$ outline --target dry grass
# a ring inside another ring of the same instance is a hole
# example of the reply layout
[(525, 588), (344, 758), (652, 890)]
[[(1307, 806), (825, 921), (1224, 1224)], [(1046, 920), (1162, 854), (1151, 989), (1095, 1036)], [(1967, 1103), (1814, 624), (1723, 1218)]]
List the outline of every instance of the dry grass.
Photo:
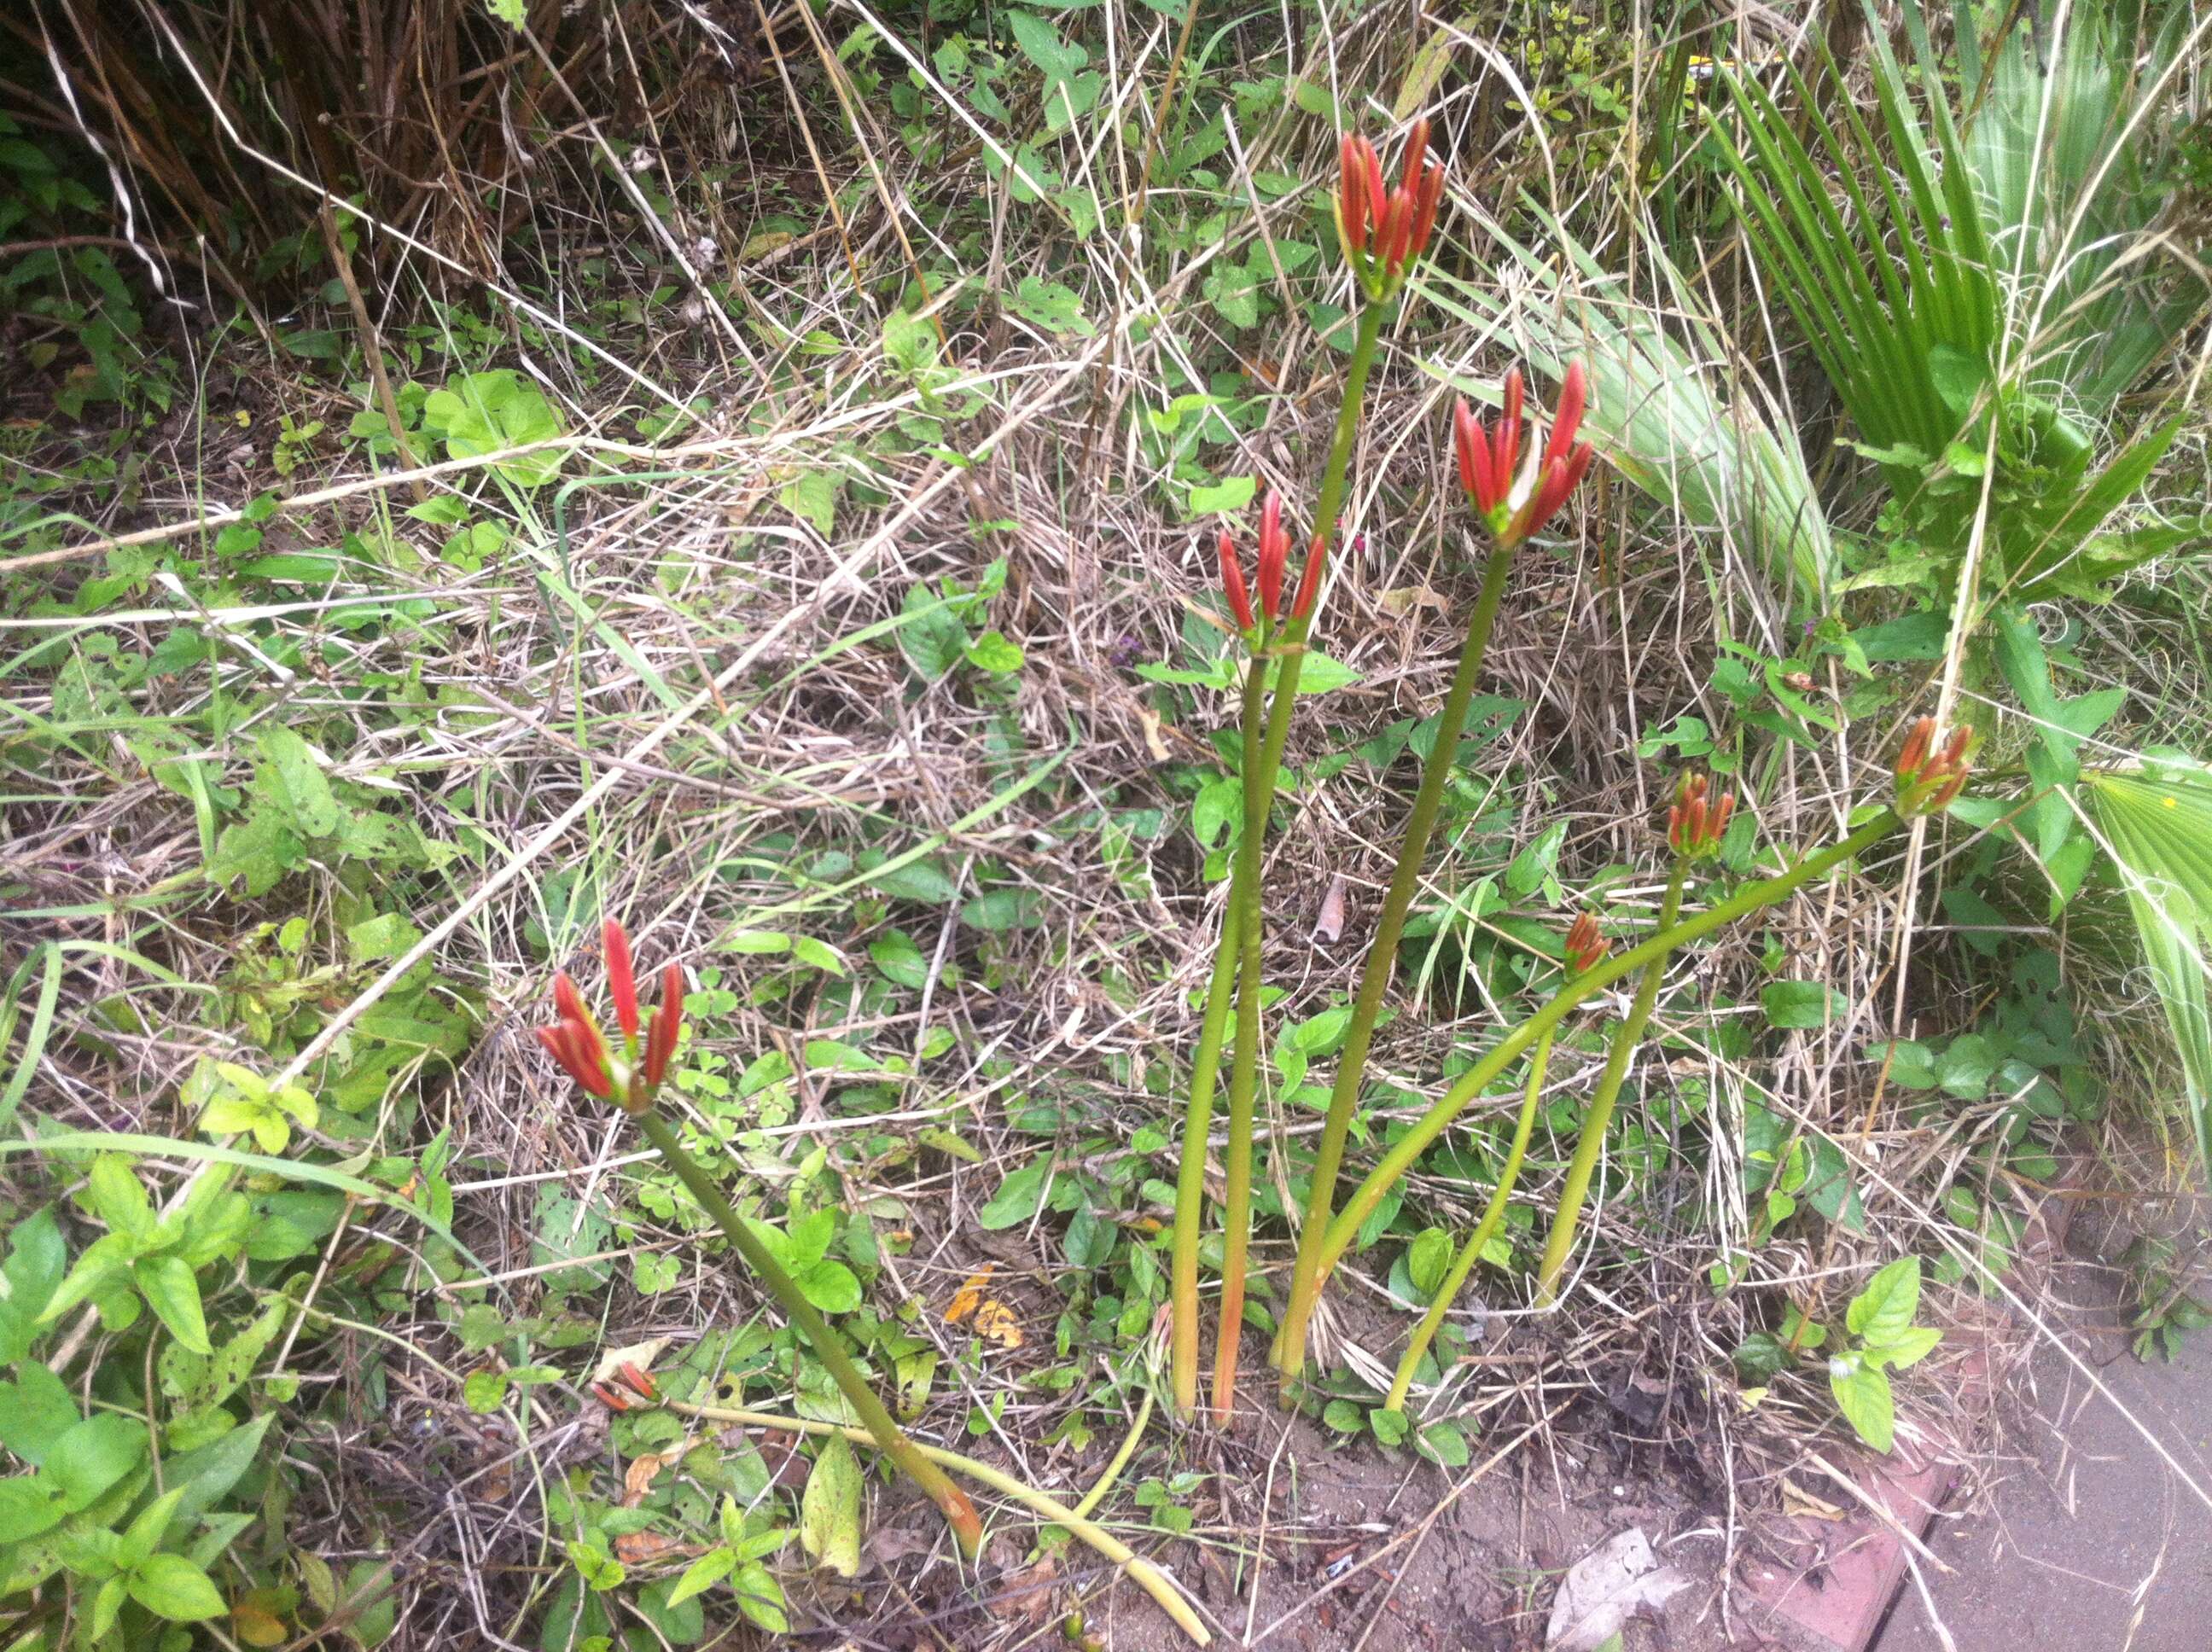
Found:
[[(322, 1328), (287, 1535), (331, 1559), (392, 1552), (401, 1563), (404, 1643), (507, 1644), (558, 1564), (538, 1488), (570, 1465), (611, 1470), (604, 1418), (572, 1384), (533, 1390), (504, 1419), (462, 1405), (454, 1305), (477, 1286), (512, 1315), (533, 1311), (548, 1273), (544, 1191), (625, 1223), (583, 1261), (617, 1264), (592, 1339), (610, 1346), (744, 1324), (763, 1303), (727, 1266), (690, 1265), (692, 1236), (645, 1214), (620, 1121), (588, 1111), (527, 1039), (553, 969), (593, 976), (590, 905), (627, 916), (642, 958), (717, 968), (738, 1003), (711, 1026), (731, 1072), (770, 1050), (919, 1050), (940, 1029), (951, 1051), (871, 1093), (803, 1074), (754, 1165), (771, 1187), (816, 1146), (836, 1155), (848, 1209), (896, 1209), (909, 1248), (885, 1251), (878, 1305), (924, 1304), (913, 1326), (944, 1362), (923, 1428), (957, 1439), (963, 1415), (988, 1416), (979, 1449), (1055, 1491), (1086, 1484), (1131, 1408), (1142, 1361), (1085, 1335), (1075, 1382), (1036, 1380), (1055, 1364), (1054, 1320), (1097, 1287), (1063, 1262), (1050, 1215), (1003, 1234), (975, 1220), (1005, 1174), (1039, 1153), (1102, 1171), (1170, 1116), (1220, 908), (1184, 813), (1191, 769), (1212, 763), (1225, 700), (1179, 714), (1128, 668), (1176, 659), (1210, 565), (1132, 432), (1191, 365), (1249, 352), (1196, 299), (1209, 270), (1304, 223), (1302, 202), (1230, 210), (1226, 239), (1160, 261), (1016, 212), (982, 153), (994, 140), (939, 100), (931, 111), (957, 141), (933, 169), (901, 162), (882, 110), (834, 107), (803, 39), (778, 33), (812, 98), (803, 126), (776, 104), (779, 79), (738, 100), (792, 176), (812, 142), (853, 185), (842, 228), (750, 264), (750, 222), (709, 191), (684, 234), (711, 236), (742, 295), (728, 314), (695, 297), (671, 305), (617, 346), (562, 323), (520, 355), (557, 395), (574, 441), (568, 475), (620, 461), (635, 474), (569, 500), (564, 546), (550, 491), (525, 495), (479, 463), (423, 480), (513, 538), (478, 573), (436, 558), (442, 531), (404, 519), (409, 478), (325, 459), (342, 498), (283, 516), (269, 548), (334, 543), (343, 527), (413, 550), (275, 604), (147, 587), (139, 610), (81, 634), (149, 653), (187, 618), (240, 641), (216, 673), (222, 692), (322, 732), (334, 776), (380, 787), (429, 835), (465, 852), (407, 888), (420, 937), (406, 957), (348, 975), (309, 1063), (418, 959), (480, 1010), (473, 1048), (422, 1087), (398, 1155), (450, 1132), (456, 1232), (473, 1260), (372, 1326)], [(1729, 1363), (1786, 1299), (1838, 1319), (1870, 1264), (1967, 1244), (1940, 1193), (2001, 1121), (1996, 1102), (1916, 1121), (1864, 1047), (1972, 1023), (1989, 987), (1925, 895), (1900, 900), (1903, 849), (1675, 965), (1630, 1114), (1664, 1163), (1591, 1222), (1559, 1313), (1523, 1313), (1495, 1285), (1478, 1351), (1425, 1403), (1538, 1453), (1565, 1401), (1650, 1383), (1656, 1437), (1704, 1475), (1732, 1547), (1814, 1449), (1832, 1449), (1826, 1388), (1795, 1376), (1739, 1404)], [(1488, 689), (1527, 711), (1474, 757), (1452, 848), (1437, 859), (1430, 895), (1463, 897), (1555, 820), (1568, 891), (1601, 878), (1617, 933), (1649, 920), (1657, 787), (1637, 744), (1684, 712), (1721, 720), (1709, 687), (1719, 637), (1765, 637), (1782, 604), (1753, 560), (1620, 488), (1594, 489), (1553, 544), (1527, 554), (1491, 651)], [(234, 1021), (206, 1011), (263, 922), (329, 926), (337, 885), (326, 867), (256, 902), (200, 886), (189, 801), (157, 783), (118, 735), (1, 747), (10, 768), (4, 874), (21, 907), (75, 915), (0, 920), (11, 956), (76, 945), (23, 1105), (68, 1128), (186, 1135), (177, 1086), (198, 1059), (264, 1060)], [(1428, 355), (1458, 361), (1465, 340), (1394, 343), (1380, 372), (1317, 636), (1361, 675), (1295, 724), (1290, 762), (1302, 773), (1438, 702), (1470, 583)], [(1271, 1027), (1308, 1017), (1346, 993), (1390, 859), (1411, 764), (1354, 759), (1290, 800), (1269, 851)], [(943, 355), (988, 392), (948, 440), (983, 458), (960, 470), (897, 435), (918, 400), (879, 371), (883, 282), (944, 257), (917, 210), (981, 191), (994, 203), (977, 277), (994, 293), (1036, 275), (1076, 285), (1097, 331), (1055, 337), (1000, 307), (945, 310)], [(39, 562), (65, 591), (97, 564), (76, 551), (150, 526), (182, 537), (210, 499), (241, 501), (268, 479), (252, 443), (181, 419), (142, 448), (135, 498), (87, 494), (89, 531)], [(1879, 788), (1881, 718), (1759, 752), (1748, 780), (1760, 842), (1811, 845)], [(1844, 1153), (1865, 1202), (1866, 1230), (1801, 1222), (1753, 1248), (1741, 1121), (1747, 1102)], [(1268, 1432), (1154, 1434), (1130, 1478), (1188, 1466), (1221, 1477), (1198, 1494), (1200, 1541), (1232, 1568), (1246, 1548), (1332, 1540), (1294, 1522), (1266, 1534)], [(1230, 467), (1302, 495), (1334, 418), (1337, 361), (1301, 322), (1270, 340), (1276, 393)], [(989, 614), (1025, 664), (1002, 695), (971, 672), (920, 682), (897, 645), (908, 593), (1007, 569)], [(1453, 129), (1457, 210), (1588, 157), (1546, 155), (1522, 137), (1508, 82), (1476, 67), (1439, 112)], [(729, 938), (759, 928), (816, 936), (858, 961), (902, 922), (929, 963), (927, 986), (888, 1009), (851, 1005)], [(1501, 1023), (1480, 979), (1452, 981), (1451, 953), (1424, 1006), (1401, 999), (1376, 1071), (1414, 1096)], [(887, 910), (842, 865), (801, 862), (923, 846), (967, 899), (997, 889), (1034, 901), (1035, 927), (985, 932), (957, 913)], [(1356, 1258), (1319, 1324), (1316, 1353), (1371, 1381), (1388, 1371), (1407, 1317), (1388, 1305), (1395, 1248)], [(939, 1617), (945, 1634), (1011, 1648), (1036, 1626), (1011, 1611), (980, 1619), (934, 1575), (902, 1564), (853, 1613), (812, 1605), (860, 1638)], [(50, 617), (6, 621), (11, 708), (25, 726), (81, 718), (57, 654), (27, 652), (79, 632)], [(1026, 1348), (981, 1360), (940, 1311), (988, 1260), (1006, 1269)], [(556, 281), (581, 281), (581, 258), (610, 256), (609, 283), (647, 291), (678, 256), (585, 217), (556, 240)], [(1395, 86), (1406, 52), (1393, 14), (1310, 40), (1311, 66), (1340, 84)], [(1851, 1007), (1830, 1025), (1734, 1046), (1772, 976), (1834, 986)], [(1257, 173), (1318, 176), (1328, 136), (1311, 120), (1243, 132), (1231, 202)], [(2100, 1059), (2123, 1084), (2157, 1060), (2141, 999), (2087, 993)], [(1102, 101), (1146, 109), (1173, 23), (1118, 9), (1126, 35)], [(265, 429), (279, 410), (340, 429), (362, 404), (290, 374), (232, 383)], [(646, 459), (621, 447), (650, 386), (708, 402), (702, 428)], [(778, 501), (794, 475), (832, 465), (885, 503), (851, 494), (827, 538)], [(2179, 653), (2185, 623), (2130, 609), (2090, 617), (2115, 677), (2152, 640)], [(1144, 878), (1110, 873), (1100, 812), (1162, 809)], [(419, 1238), (388, 1212), (332, 1235), (323, 1271)], [(1463, 1229), (1483, 1192), (1432, 1173), (1407, 1193), (1421, 1219)], [(404, 723), (359, 708), (356, 685), (416, 672), (433, 714)], [(205, 681), (149, 678), (125, 696), (129, 715), (167, 719), (204, 708)], [(1135, 185), (1131, 157), (1071, 155), (1111, 224)], [(1571, 1144), (1540, 1131), (1522, 1198), (1547, 1210)], [(1954, 824), (1913, 852), (1930, 893), (1977, 845)], [(422, 604), (415, 626), (353, 632), (332, 599)], [(1595, 1017), (1555, 1059), (1553, 1096), (1595, 1083)], [(390, 254), (390, 325), (418, 287), (450, 291), (454, 274)], [(228, 785), (251, 771), (252, 724), (226, 731), (208, 754)], [(886, 1151), (920, 1127), (949, 1128), (978, 1161)], [(682, 1285), (658, 1296), (631, 1289), (640, 1255), (685, 1259)], [(1588, 245), (1642, 226), (1577, 200)], [(1297, 1142), (1319, 1118), (1270, 1097), (1277, 1142)], [(1340, 940), (1310, 938), (1338, 879), (1347, 894)], [(1060, 1102), (1056, 1137), (1022, 1127), (1025, 1096)], [(138, 1029), (83, 1036), (126, 992)], [(1270, 1224), (1255, 1271), (1281, 1273), (1290, 1240)], [(827, 334), (836, 352), (794, 371), (795, 340)], [(1756, 363), (1768, 341), (1747, 317), (1735, 343)], [(1746, 1271), (1727, 1294), (1707, 1270), (1732, 1254)], [(348, 1375), (380, 1349), (380, 1394)], [(1944, 1404), (1941, 1382), (1911, 1383), (1909, 1406)]]

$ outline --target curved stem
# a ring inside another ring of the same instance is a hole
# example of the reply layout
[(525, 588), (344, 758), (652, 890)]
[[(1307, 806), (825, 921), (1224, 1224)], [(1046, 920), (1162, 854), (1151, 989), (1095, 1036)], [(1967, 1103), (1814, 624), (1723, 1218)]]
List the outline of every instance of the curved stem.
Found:
[(1553, 1046), (1553, 1033), (1547, 1029), (1537, 1042), (1513, 1140), (1491, 1199), (1480, 1222), (1446, 1276), (1405, 1351), (1383, 1405), (1385, 1410), (1401, 1412), (1419, 1365), (1463, 1285), (1500, 1224), (1529, 1141)]
[[(1241, 1333), (1249, 1237), (1252, 1135), (1261, 1023), (1263, 912), (1260, 881), (1267, 818), (1263, 797), (1273, 793), (1272, 776), (1262, 785), (1259, 690), (1248, 684), (1243, 736), (1244, 817), (1231, 898), (1241, 906), (1237, 929), (1239, 962), (1230, 1099), (1224, 1148), (1224, 1256), (1212, 1404), (1215, 1422), (1225, 1426), (1233, 1411), (1235, 1377)], [(1263, 678), (1264, 653), (1250, 663), (1251, 684)]]
[(1317, 1279), (1322, 1280), (1352, 1244), (1360, 1226), (1388, 1193), (1466, 1106), (1540, 1036), (1556, 1027), (1573, 1009), (1607, 987), (1686, 943), (1716, 931), (1784, 897), (1800, 886), (1836, 868), (1895, 829), (1899, 817), (1886, 807), (1840, 842), (1808, 857), (1786, 872), (1747, 886), (1710, 909), (1656, 934), (1562, 987), (1553, 999), (1508, 1033), (1387, 1151), (1331, 1222), (1322, 1248)]
[(713, 1218), (754, 1274), (769, 1288), (866, 1425), (865, 1436), (891, 1457), (945, 1514), (964, 1555), (972, 1559), (981, 1548), (981, 1525), (971, 1502), (916, 1443), (901, 1430), (843, 1346), (842, 1342), (784, 1268), (738, 1216), (720, 1188), (684, 1150), (665, 1119), (648, 1110), (636, 1117), (639, 1128), (702, 1206)]
[(1152, 1414), (1155, 1401), (1154, 1388), (1148, 1383), (1143, 1387), (1138, 1413), (1115, 1454), (1097, 1482), (1072, 1510), (1076, 1519), (1086, 1519), (1109, 1492), (1136, 1449)]
[(1366, 960), (1315, 1159), (1282, 1335), (1276, 1351), (1276, 1363), (1287, 1376), (1303, 1367), (1304, 1330), (1317, 1285), (1322, 1242), (1328, 1225), (1346, 1141), (1357, 1106), (1376, 1023), (1395, 965), (1397, 951), (1462, 732), (1466, 712), (1477, 682), (1511, 561), (1510, 550), (1498, 550), (1488, 558), (1478, 600), (1409, 817), (1396, 865)]
[[(983, 1462), (935, 1447), (917, 1444), (912, 1448), (932, 1465), (957, 1472), (1022, 1504), (1046, 1521), (1065, 1527), (1072, 1534), (1124, 1569), (1133, 1582), (1144, 1589), (1198, 1646), (1210, 1645), (1212, 1636), (1169, 1576), (1109, 1533), (1069, 1507)], [(662, 1409), (701, 1419), (821, 1436), (838, 1435), (856, 1444), (877, 1443), (868, 1430), (818, 1420), (799, 1418), (736, 1408), (663, 1400)]]
[[(1546, 1308), (1553, 1303), (1614, 1106), (1631, 1058), (1653, 1013), (1668, 961), (1663, 953), (1646, 965), (1627, 1016), (1617, 1029), (1596, 1092), (1584, 1117), (1539, 1268), (1534, 1300)], [(1690, 861), (1686, 858), (1675, 859), (1660, 913), (1659, 927), (1662, 932), (1675, 926)]]

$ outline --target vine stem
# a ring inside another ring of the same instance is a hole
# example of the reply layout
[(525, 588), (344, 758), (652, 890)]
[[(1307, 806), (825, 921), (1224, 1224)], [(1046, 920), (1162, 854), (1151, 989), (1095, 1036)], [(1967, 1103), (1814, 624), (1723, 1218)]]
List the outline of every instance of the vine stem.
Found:
[(1900, 822), (1894, 810), (1886, 807), (1842, 841), (1772, 878), (1754, 882), (1706, 911), (1661, 932), (1565, 986), (1546, 1004), (1509, 1032), (1389, 1148), (1331, 1222), (1322, 1247), (1315, 1296), (1301, 1306), (1309, 1315), (1320, 1285), (1353, 1242), (1361, 1226), (1389, 1192), (1468, 1104), (1516, 1058), (1582, 1002), (1683, 944), (1708, 934), (1781, 899), (1795, 890), (1849, 860), (1893, 830)]
[(1478, 1260), (1501, 1224), (1510, 1195), (1515, 1185), (1532, 1133), (1537, 1106), (1553, 1048), (1553, 1032), (1548, 1029), (1538, 1038), (1513, 1141), (1491, 1198), (1480, 1223), (1451, 1266), (1404, 1352), (1384, 1402), (1384, 1410), (1402, 1412), (1419, 1364)]
[(1321, 1243), (1328, 1226), (1344, 1149), (1358, 1099), (1376, 1023), (1395, 965), (1397, 951), (1441, 805), (1511, 562), (1510, 549), (1497, 549), (1490, 555), (1461, 655), (1439, 716), (1437, 732), (1425, 764), (1363, 972), (1315, 1159), (1283, 1330), (1275, 1352), (1276, 1364), (1285, 1376), (1285, 1400), (1290, 1400), (1289, 1382), (1303, 1367), (1304, 1335), (1318, 1283)]
[(980, 1550), (983, 1531), (972, 1503), (936, 1464), (927, 1449), (920, 1447), (902, 1431), (843, 1346), (842, 1341), (775, 1256), (750, 1230), (717, 1185), (683, 1147), (666, 1120), (650, 1109), (635, 1116), (640, 1130), (704, 1210), (708, 1212), (752, 1272), (777, 1299), (866, 1426), (862, 1435), (887, 1454), (944, 1513), (964, 1555), (972, 1560)]
[[(1540, 1308), (1553, 1305), (1613, 1111), (1632, 1056), (1654, 1011), (1668, 959), (1663, 953), (1646, 965), (1626, 1017), (1617, 1029), (1596, 1092), (1583, 1119), (1538, 1271), (1535, 1300)], [(1658, 926), (1662, 932), (1675, 926), (1690, 862), (1686, 855), (1675, 859), (1662, 902)]]
[[(1183, 1134), (1171, 1255), (1171, 1385), (1178, 1412), (1187, 1417), (1197, 1405), (1197, 1250), (1203, 1200), (1203, 1169), (1219, 1058), (1243, 950), (1237, 888), (1232, 876), (1231, 899), (1209, 985)], [(1323, 554), (1334, 540), (1366, 386), (1389, 305), (1370, 302), (1361, 310), (1342, 404), (1325, 468), (1308, 556)], [(1264, 825), (1272, 808), (1312, 614), (1285, 623), (1276, 651), (1280, 659), (1258, 763), (1247, 778), (1249, 789), (1255, 773), (1259, 783), (1258, 817)], [(1264, 680), (1264, 661), (1254, 659), (1251, 676)], [(1254, 845), (1253, 876), (1258, 875), (1258, 845)], [(1248, 788), (1247, 814), (1253, 812)]]
[[(1065, 1527), (1075, 1537), (1123, 1569), (1198, 1646), (1210, 1645), (1212, 1637), (1169, 1575), (1136, 1553), (1110, 1533), (1057, 1500), (981, 1461), (932, 1445), (912, 1446), (935, 1469), (951, 1469), (1018, 1503), (1045, 1520)], [(822, 1421), (735, 1408), (662, 1400), (661, 1409), (701, 1419), (821, 1436), (839, 1436), (855, 1444), (880, 1444), (868, 1430)]]

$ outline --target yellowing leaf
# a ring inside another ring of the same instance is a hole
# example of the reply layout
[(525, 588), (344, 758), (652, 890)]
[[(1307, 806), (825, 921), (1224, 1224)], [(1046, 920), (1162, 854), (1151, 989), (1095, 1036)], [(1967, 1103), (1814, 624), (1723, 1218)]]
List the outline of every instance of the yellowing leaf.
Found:
[(802, 1496), (799, 1531), (803, 1548), (816, 1563), (845, 1578), (857, 1575), (860, 1562), (862, 1476), (850, 1446), (841, 1435), (829, 1436), (817, 1458)]
[(958, 1326), (973, 1316), (982, 1303), (984, 1290), (995, 1270), (996, 1263), (990, 1263), (968, 1278), (957, 1291), (943, 1317), (947, 1326)]

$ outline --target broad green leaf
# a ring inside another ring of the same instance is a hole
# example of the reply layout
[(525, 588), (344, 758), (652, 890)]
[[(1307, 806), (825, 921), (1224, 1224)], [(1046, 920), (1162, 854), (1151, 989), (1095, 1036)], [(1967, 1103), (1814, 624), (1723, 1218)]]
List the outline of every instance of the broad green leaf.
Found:
[(142, 1259), (132, 1266), (132, 1277), (154, 1312), (180, 1345), (203, 1356), (211, 1353), (198, 1284), (192, 1268), (179, 1256), (164, 1255)]
[(1874, 1346), (1894, 1343), (1911, 1327), (1917, 1309), (1921, 1281), (1920, 1262), (1918, 1257), (1909, 1255), (1897, 1259), (1880, 1270), (1847, 1307), (1846, 1328)]
[(104, 1412), (81, 1421), (60, 1435), (46, 1455), (40, 1473), (59, 1491), (66, 1511), (73, 1513), (90, 1506), (143, 1461), (148, 1452), (148, 1432), (143, 1421)]
[(19, 1458), (34, 1466), (43, 1463), (55, 1442), (82, 1420), (76, 1400), (59, 1378), (44, 1364), (26, 1362), (14, 1382), (0, 1382), (0, 1443)]
[(1889, 1453), (1893, 1442), (1893, 1403), (1889, 1381), (1883, 1373), (1845, 1355), (1830, 1359), (1829, 1374), (1832, 1391), (1843, 1413), (1862, 1441), (1876, 1450)]
[(680, 1604), (702, 1594), (729, 1575), (738, 1564), (738, 1558), (733, 1550), (726, 1546), (717, 1546), (692, 1564), (677, 1581), (667, 1598), (671, 1605)]
[(180, 1554), (166, 1553), (152, 1555), (129, 1573), (125, 1581), (131, 1597), (155, 1614), (174, 1622), (196, 1622), (222, 1615), (226, 1609), (222, 1597), (206, 1572)]
[(802, 1495), (799, 1529), (801, 1543), (807, 1554), (818, 1564), (848, 1579), (858, 1574), (860, 1556), (862, 1477), (856, 1457), (842, 1436), (830, 1436), (819, 1451)]
[(260, 750), (275, 780), (275, 795), (281, 799), (294, 825), (307, 837), (326, 837), (337, 831), (340, 811), (317, 753), (301, 736), (280, 721), (271, 721), (263, 726), (259, 738)]

